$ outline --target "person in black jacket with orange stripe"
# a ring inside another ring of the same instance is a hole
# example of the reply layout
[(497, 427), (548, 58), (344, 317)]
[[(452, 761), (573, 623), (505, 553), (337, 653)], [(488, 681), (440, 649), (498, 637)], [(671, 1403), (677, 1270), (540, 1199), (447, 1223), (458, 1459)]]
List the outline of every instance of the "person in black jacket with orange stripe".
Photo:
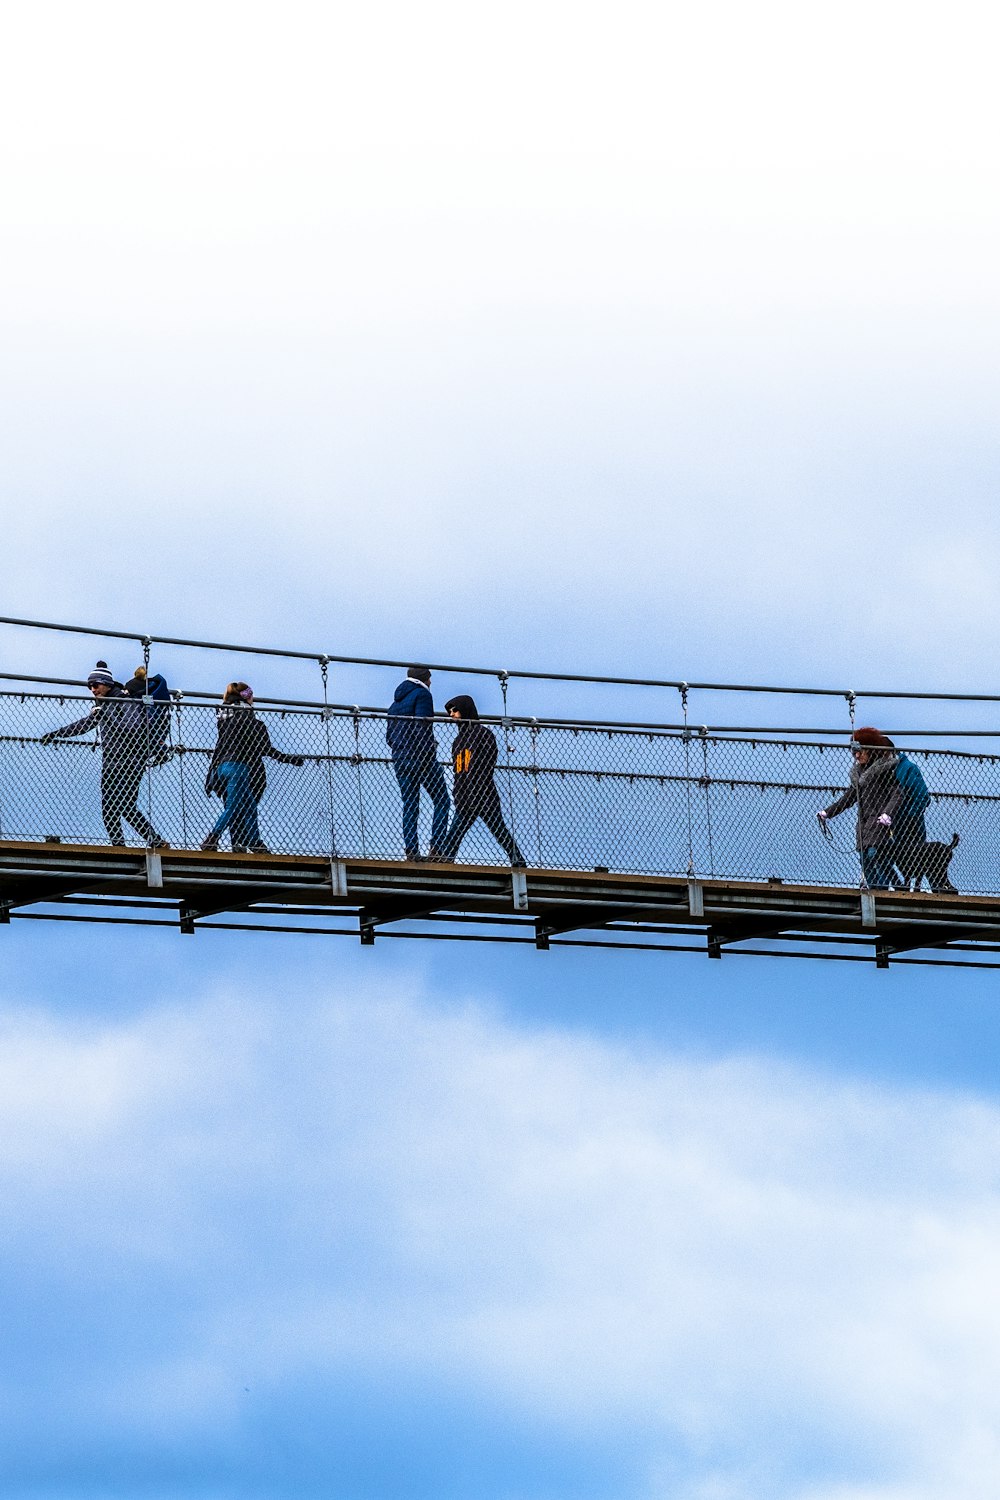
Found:
[(445, 706), (450, 716), (461, 724), (452, 749), (454, 772), (454, 798), (455, 814), (444, 843), (441, 857), (449, 863), (454, 860), (462, 840), (478, 818), (482, 819), (514, 866), (525, 866), (525, 859), (504, 820), (499, 794), (494, 781), (494, 772), (498, 755), (496, 739), (492, 731), (480, 721), (476, 704), (469, 695), (460, 695), (449, 700)]

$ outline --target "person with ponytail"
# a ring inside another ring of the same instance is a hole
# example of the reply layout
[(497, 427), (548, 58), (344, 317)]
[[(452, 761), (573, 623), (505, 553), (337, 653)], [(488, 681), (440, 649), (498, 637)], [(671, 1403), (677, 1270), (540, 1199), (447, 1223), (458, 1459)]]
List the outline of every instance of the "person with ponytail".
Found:
[(217, 713), (217, 742), (209, 767), (205, 785), (206, 794), (215, 793), (224, 799), (224, 808), (211, 832), (202, 842), (201, 849), (208, 851), (218, 850), (221, 834), (228, 828), (233, 852), (267, 853), (268, 849), (261, 838), (256, 810), (268, 782), (263, 763), (265, 757), (288, 765), (303, 766), (303, 756), (284, 753), (273, 746), (266, 726), (253, 710), (253, 692), (245, 682), (237, 681), (228, 685)]

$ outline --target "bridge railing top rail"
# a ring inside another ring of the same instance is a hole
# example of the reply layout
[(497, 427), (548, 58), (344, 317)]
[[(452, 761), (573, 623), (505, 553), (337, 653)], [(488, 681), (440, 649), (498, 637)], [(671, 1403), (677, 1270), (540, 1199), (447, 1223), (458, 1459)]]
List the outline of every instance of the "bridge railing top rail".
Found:
[[(504, 684), (513, 680), (674, 690), (684, 695), (692, 691), (840, 699), (852, 703), (864, 700), (984, 703), (1000, 703), (1000, 693), (994, 693), (860, 688), (829, 686), (717, 682), (641, 676), (627, 676), (426, 661), (433, 671), (467, 676), (492, 678)], [(0, 626), (22, 629), (87, 636), (97, 640), (119, 640), (133, 642), (146, 651), (155, 645), (318, 663), (324, 670), (332, 665), (405, 670), (415, 658), (376, 657), (209, 640), (132, 630), (127, 630), (0, 616)]]
[[(490, 714), (481, 714), (481, 721), (495, 729), (516, 728), (528, 731), (563, 730), (572, 735), (587, 734), (655, 739), (672, 738), (737, 743), (811, 746), (821, 752), (848, 748), (849, 727), (702, 724)], [(299, 700), (263, 698), (255, 699), (256, 712), (277, 718), (300, 717), (350, 721), (357, 718), (385, 723), (392, 715), (386, 707)], [(933, 756), (951, 755), (983, 760), (999, 758), (986, 750), (959, 750), (923, 742), (932, 740), (951, 739), (1000, 740), (1000, 730), (953, 727), (893, 730), (899, 750)], [(37, 678), (23, 688), (0, 688), (0, 705), (34, 702), (56, 705), (76, 704), (89, 710), (95, 700), (79, 683)], [(171, 701), (173, 708), (198, 709), (211, 713), (220, 705), (218, 693), (174, 692)], [(440, 730), (454, 724), (449, 715), (436, 712), (433, 721)]]

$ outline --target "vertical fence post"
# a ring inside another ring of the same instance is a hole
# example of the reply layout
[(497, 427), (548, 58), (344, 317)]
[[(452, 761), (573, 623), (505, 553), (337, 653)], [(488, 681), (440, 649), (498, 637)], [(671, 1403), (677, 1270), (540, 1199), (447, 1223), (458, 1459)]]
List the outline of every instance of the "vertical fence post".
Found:
[(177, 689), (172, 695), (171, 715), (176, 714), (177, 733), (175, 747), (179, 763), (180, 803), (182, 837), (183, 847), (190, 847), (186, 805), (185, 771), (186, 751), (183, 735), (181, 692)]
[[(504, 739), (510, 834), (517, 843), (514, 812), (512, 769), (512, 761), (511, 726), (508, 717), (508, 704), (507, 700), (509, 673), (503, 669), (497, 674), (501, 689), (503, 705), (502, 730)], [(513, 856), (509, 857), (513, 868)]]
[[(844, 695), (848, 708), (850, 727), (849, 741), (853, 744), (856, 725), (856, 710), (857, 694), (852, 690), (846, 690)], [(860, 869), (858, 878), (860, 887), (863, 891), (867, 891), (867, 883), (864, 872), (864, 865), (861, 861), (860, 850), (858, 854)], [(859, 786), (857, 805), (858, 828), (861, 828), (861, 792)]]
[(541, 813), (538, 756), (537, 752), (539, 727), (537, 718), (532, 718), (530, 722), (531, 752), (531, 771), (533, 782), (535, 813), (537, 851), (538, 862), (541, 867), (544, 863), (542, 842)]
[(690, 754), (690, 731), (688, 723), (688, 685), (685, 681), (680, 686), (683, 726), (682, 734), (684, 749), (686, 809), (687, 817), (688, 875), (692, 877), (695, 873), (693, 832), (691, 775)]
[(715, 874), (714, 859), (714, 849), (711, 804), (711, 777), (709, 772), (708, 755), (708, 731), (707, 726), (701, 726), (698, 732), (701, 741), (703, 765), (703, 771), (702, 782), (705, 798), (709, 872), (713, 878)]
[[(157, 826), (153, 816), (153, 795), (151, 721), (151, 706), (152, 700), (149, 687), (149, 669), (151, 650), (151, 638), (145, 635), (142, 639), (143, 653), (143, 692), (142, 697), (143, 735), (145, 742), (145, 770), (147, 810), (147, 820), (152, 830)], [(148, 846), (152, 847), (153, 833), (148, 831), (146, 841)]]
[(365, 813), (361, 769), (362, 759), (360, 743), (360, 707), (356, 705), (351, 709), (355, 742), (355, 753), (353, 757), (356, 770), (358, 797), (361, 851), (362, 858), (367, 858)]
[(331, 711), (328, 700), (328, 676), (329, 658), (325, 655), (319, 658), (322, 681), (323, 695), (322, 723), (324, 727), (328, 824), (329, 828), (329, 851), (332, 870), (333, 862), (338, 858), (335, 823), (330, 726)]
[[(848, 708), (850, 724), (850, 740), (853, 745), (856, 720), (856, 693), (852, 690), (847, 690), (844, 695)], [(859, 885), (862, 891), (867, 891), (868, 887), (865, 871), (865, 866), (859, 849), (859, 861), (861, 865), (859, 877)], [(859, 831), (862, 825), (862, 792), (859, 784), (857, 792), (857, 816)], [(858, 843), (862, 842), (859, 837)]]

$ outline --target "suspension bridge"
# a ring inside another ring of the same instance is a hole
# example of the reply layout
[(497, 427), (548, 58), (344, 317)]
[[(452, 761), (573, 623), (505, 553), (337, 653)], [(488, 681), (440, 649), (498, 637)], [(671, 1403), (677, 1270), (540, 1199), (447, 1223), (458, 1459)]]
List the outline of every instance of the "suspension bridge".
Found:
[[(402, 844), (400, 792), (386, 740), (387, 708), (333, 701), (338, 681), (365, 681), (387, 702), (406, 662), (167, 637), (0, 617), (5, 647), (0, 682), (0, 924), (36, 920), (164, 926), (190, 936), (201, 930), (285, 932), (374, 943), (399, 938), (702, 953), (712, 956), (778, 956), (861, 962), (1000, 967), (1000, 737), (989, 723), (999, 696), (601, 677), (431, 663), (452, 694), (478, 682), (496, 706), (482, 717), (498, 742), (495, 787), (519, 857), (513, 862), (481, 822), (472, 827), (453, 862), (407, 859)], [(930, 793), (926, 836), (950, 858), (949, 880), (933, 889), (867, 889), (861, 880), (851, 811), (821, 830), (817, 817), (849, 784), (851, 730), (890, 713), (894, 740), (920, 768)], [(317, 673), (297, 697), (257, 696), (253, 710), (282, 759), (267, 761), (268, 785), (259, 805), (260, 846), (255, 850), (202, 848), (219, 808), (205, 787), (216, 744), (219, 690), (180, 686), (194, 661), (221, 659)], [(114, 778), (125, 774), (90, 717), (94, 704), (82, 677), (24, 673), (25, 633), (86, 635), (104, 655), (133, 648), (145, 669), (169, 672), (172, 694), (160, 702), (140, 695), (132, 728), (128, 796), (117, 796)], [(595, 692), (652, 690), (675, 707), (663, 720), (587, 716)], [(521, 711), (516, 695), (530, 685), (536, 703), (550, 691), (575, 697), (582, 712), (549, 717)], [(109, 835), (108, 803), (116, 798), (148, 831), (129, 846)], [(438, 759), (447, 773), (455, 723), (435, 722)], [(781, 705), (778, 725), (754, 722), (759, 704)], [(738, 705), (740, 723), (696, 722), (725, 714), (724, 703)], [(925, 720), (921, 728), (895, 728), (900, 708)]]

